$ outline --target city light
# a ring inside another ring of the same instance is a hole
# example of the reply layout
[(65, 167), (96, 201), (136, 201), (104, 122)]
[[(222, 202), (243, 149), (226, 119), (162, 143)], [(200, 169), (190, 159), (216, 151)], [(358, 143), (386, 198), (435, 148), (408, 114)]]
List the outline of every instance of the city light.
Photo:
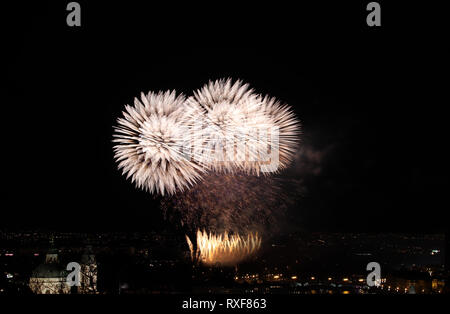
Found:
[[(262, 263), (259, 268), (249, 268), (247, 263), (242, 265), (231, 267), (227, 265), (223, 267), (192, 263), (192, 274), (186, 273), (186, 278), (192, 278), (195, 282), (198, 291), (208, 291), (208, 293), (228, 293), (233, 292), (275, 294), (283, 293), (294, 294), (331, 294), (335, 295), (354, 294), (391, 294), (395, 295), (418, 294), (441, 294), (445, 293), (446, 278), (442, 268), (429, 264), (414, 264), (411, 269), (423, 276), (415, 280), (402, 274), (391, 275), (387, 271), (385, 277), (376, 280), (374, 288), (365, 284), (366, 279), (364, 269), (355, 272), (339, 273), (331, 269), (329, 273), (310, 270), (302, 273), (292, 265), (276, 260), (267, 262), (263, 252), (254, 259), (248, 260), (252, 263)], [(0, 290), (10, 284), (22, 287), (24, 280), (27, 285), (26, 274), (33, 274), (33, 270), (28, 273), (15, 269), (13, 263), (18, 257), (29, 260), (30, 265), (34, 266), (40, 257), (52, 257), (58, 252), (62, 259), (75, 253), (73, 248), (63, 248), (54, 247), (50, 255), (31, 246), (26, 250), (3, 249), (0, 253), (6, 267), (0, 274), (4, 285), (0, 285)], [(146, 266), (151, 265), (151, 270), (160, 271), (170, 265), (169, 272), (177, 265), (175, 260), (160, 260), (155, 256), (150, 256), (146, 253), (151, 245), (147, 244), (146, 249), (137, 248), (130, 253), (141, 259), (142, 265)], [(235, 285), (232, 289), (225, 287), (213, 287), (201, 288), (201, 283), (212, 282), (217, 278), (234, 278)], [(185, 269), (183, 267), (176, 277), (178, 279), (184, 278)], [(122, 288), (122, 293), (133, 293), (132, 287)], [(163, 291), (161, 287), (156, 289), (149, 285), (148, 292)], [(182, 247), (185, 251), (184, 259), (189, 259), (189, 249)], [(422, 251), (430, 258), (431, 247)], [(28, 285), (34, 289), (34, 282), (29, 281)], [(46, 265), (46, 259), (42, 259), (41, 263)], [(159, 235), (156, 241), (163, 241)], [(117, 239), (121, 239), (122, 235), (118, 235)], [(149, 241), (155, 237), (148, 237)], [(14, 258), (7, 258), (14, 255)]]

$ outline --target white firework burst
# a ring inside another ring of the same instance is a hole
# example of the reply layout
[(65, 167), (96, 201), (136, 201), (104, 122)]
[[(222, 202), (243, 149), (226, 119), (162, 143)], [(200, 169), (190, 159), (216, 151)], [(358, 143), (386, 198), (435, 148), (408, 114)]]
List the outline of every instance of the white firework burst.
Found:
[(134, 106), (126, 105), (123, 114), (123, 118), (119, 118), (115, 130), (113, 142), (118, 144), (114, 145), (115, 158), (118, 163), (118, 167), (127, 178), (131, 178), (137, 187), (152, 193), (167, 194), (171, 195), (195, 183), (204, 171), (203, 167), (194, 162), (186, 152), (186, 145), (191, 139), (189, 131), (191, 122), (185, 107), (185, 97), (181, 95), (176, 96), (175, 90), (156, 93), (150, 92), (146, 95), (141, 92), (141, 99), (134, 98)]
[(274, 125), (277, 126), (278, 134), (279, 170), (284, 169), (291, 163), (295, 155), (296, 150), (299, 143), (299, 138), (301, 134), (301, 125), (291, 108), (287, 105), (281, 104), (276, 98), (267, 96), (261, 97), (259, 99), (265, 113), (271, 120)]
[[(200, 128), (204, 141), (197, 148), (195, 156), (201, 156), (199, 162), (206, 164), (213, 170), (220, 172), (231, 172), (240, 171), (249, 174), (255, 174), (276, 172), (286, 167), (292, 159), (300, 132), (300, 124), (291, 110), (287, 105), (282, 105), (274, 98), (264, 97), (258, 94), (246, 84), (239, 80), (233, 83), (231, 79), (223, 80), (211, 81), (198, 91), (194, 92), (194, 96), (188, 98), (187, 106), (192, 117), (203, 117), (203, 127), (196, 128), (198, 133)], [(277, 164), (274, 168), (268, 150), (273, 155), (274, 148), (278, 156)], [(276, 139), (274, 142), (274, 134), (276, 134)]]
[(206, 164), (213, 170), (220, 172), (229, 172), (242, 171), (252, 174), (259, 174), (260, 168), (259, 153), (267, 149), (269, 142), (267, 137), (262, 137), (257, 134), (259, 130), (267, 130), (274, 126), (271, 119), (264, 112), (260, 97), (246, 84), (239, 80), (233, 83), (231, 79), (211, 81), (198, 91), (194, 92), (194, 96), (188, 98), (187, 105), (191, 116), (202, 117), (202, 125), (196, 130), (202, 129), (203, 143), (197, 147), (195, 156), (201, 158), (199, 162)]

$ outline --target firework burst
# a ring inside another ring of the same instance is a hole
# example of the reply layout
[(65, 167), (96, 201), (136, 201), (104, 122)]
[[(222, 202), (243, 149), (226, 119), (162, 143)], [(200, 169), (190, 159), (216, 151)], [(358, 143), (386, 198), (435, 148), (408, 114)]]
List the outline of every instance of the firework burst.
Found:
[(300, 123), (289, 106), (281, 104), (276, 98), (267, 96), (261, 97), (260, 95), (259, 100), (262, 106), (264, 112), (270, 119), (275, 126), (277, 126), (278, 134), (278, 145), (279, 164), (278, 169), (284, 169), (291, 163), (295, 155), (299, 141), (299, 137), (301, 133)]
[(115, 158), (118, 163), (118, 168), (122, 169), (122, 173), (132, 180), (138, 188), (161, 194), (173, 194), (178, 190), (182, 190), (198, 181), (204, 171), (203, 167), (191, 160), (190, 156), (186, 156), (184, 149), (187, 142), (193, 138), (189, 136), (189, 130), (191, 123), (190, 117), (186, 114), (185, 99), (183, 95), (176, 96), (175, 92), (168, 91), (156, 93), (151, 92), (146, 95), (142, 93), (140, 101), (135, 97), (134, 106), (126, 105), (122, 118), (118, 118), (113, 141), (116, 145), (114, 146)]
[(226, 232), (218, 235), (198, 230), (196, 235), (197, 247), (195, 250), (191, 241), (187, 235), (186, 238), (191, 253), (191, 257), (194, 262), (200, 262), (206, 265), (213, 266), (233, 266), (247, 259), (255, 254), (259, 249), (261, 245), (261, 239), (257, 233), (252, 233), (242, 237), (237, 234), (230, 235)]
[(204, 142), (199, 148), (203, 151), (197, 155), (203, 158), (201, 162), (208, 165), (213, 171), (230, 173), (241, 171), (251, 174), (259, 174), (258, 162), (260, 158), (259, 153), (267, 150), (269, 143), (268, 137), (258, 136), (257, 131), (262, 130), (267, 130), (274, 127), (272, 120), (262, 111), (262, 104), (259, 98), (248, 85), (239, 80), (233, 83), (231, 79), (226, 80), (222, 79), (214, 82), (210, 82), (201, 89), (195, 92), (193, 96), (188, 98), (187, 105), (195, 116), (202, 117)]
[[(187, 103), (190, 114), (203, 123), (202, 134), (204, 139), (201, 145), (197, 147), (196, 156), (201, 156), (200, 163), (209, 165), (210, 169), (219, 172), (233, 173), (237, 171), (249, 174), (272, 173), (284, 168), (291, 162), (298, 140), (300, 125), (289, 107), (281, 104), (274, 98), (264, 97), (255, 93), (248, 85), (239, 80), (233, 83), (231, 79), (223, 80), (211, 81), (198, 91), (194, 92), (194, 96), (188, 98)], [(276, 154), (276, 163), (274, 166), (272, 157)], [(271, 156), (267, 152), (271, 150)]]

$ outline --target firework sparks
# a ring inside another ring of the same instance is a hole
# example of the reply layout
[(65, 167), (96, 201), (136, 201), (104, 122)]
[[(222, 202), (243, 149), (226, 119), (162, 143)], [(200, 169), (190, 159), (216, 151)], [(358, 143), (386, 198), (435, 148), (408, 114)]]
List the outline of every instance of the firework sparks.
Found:
[(298, 141), (301, 126), (289, 106), (281, 104), (274, 98), (257, 94), (240, 80), (233, 83), (231, 79), (226, 80), (222, 79), (208, 84), (186, 100), (183, 95), (176, 96), (175, 91), (141, 94), (141, 100), (135, 99), (134, 106), (127, 105), (122, 118), (118, 118), (113, 137), (115, 158), (122, 173), (132, 180), (138, 188), (163, 195), (172, 195), (191, 187), (200, 180), (207, 170), (212, 170), (223, 175), (242, 173), (249, 175), (270, 174), (284, 168), (292, 161)]
[(113, 141), (118, 144), (114, 146), (115, 156), (119, 168), (127, 178), (131, 178), (138, 188), (162, 194), (172, 194), (194, 184), (201, 176), (204, 169), (189, 158), (185, 156), (183, 148), (188, 140), (186, 136), (189, 129), (190, 121), (184, 106), (185, 99), (182, 95), (176, 96), (175, 92), (166, 92), (141, 94), (141, 102), (135, 97), (134, 107), (127, 105), (122, 118), (118, 118)]
[(264, 235), (277, 231), (290, 204), (295, 200), (294, 195), (285, 193), (285, 186), (292, 184), (283, 179), (269, 176), (259, 177), (239, 173), (229, 174), (207, 173), (201, 181), (191, 188), (175, 195), (161, 199), (161, 205), (164, 215), (174, 221), (181, 221), (184, 228), (191, 233), (198, 229), (206, 228), (211, 231), (222, 234), (226, 229), (237, 233), (244, 233), (248, 230), (257, 230)]
[[(258, 95), (246, 84), (239, 80), (233, 83), (231, 79), (226, 80), (222, 79), (214, 82), (210, 82), (187, 99), (187, 106), (191, 115), (202, 118), (204, 126), (202, 134), (205, 138), (196, 155), (202, 158), (199, 162), (209, 165), (211, 169), (220, 172), (232, 172), (241, 171), (248, 174), (255, 174), (276, 172), (280, 169), (284, 168), (290, 163), (297, 144), (300, 127), (299, 122), (288, 106), (282, 105), (275, 99)], [(270, 158), (268, 152), (277, 153), (276, 166)]]
[(230, 235), (226, 231), (222, 234), (217, 235), (198, 230), (197, 233), (197, 249), (195, 250), (188, 236), (185, 237), (189, 246), (192, 258), (194, 262), (198, 261), (206, 265), (217, 266), (233, 266), (247, 259), (255, 254), (259, 249), (261, 245), (261, 238), (256, 234), (251, 233), (244, 237), (236, 234)]
[(294, 158), (299, 140), (300, 133), (300, 123), (292, 111), (289, 106), (281, 104), (276, 98), (265, 96), (259, 98), (265, 113), (278, 128), (278, 139), (279, 165), (278, 169), (284, 169), (291, 163)]
[(202, 162), (209, 165), (211, 169), (220, 172), (233, 172), (237, 169), (252, 173), (254, 167), (248, 167), (248, 160), (257, 160), (257, 153), (267, 148), (268, 143), (265, 137), (256, 138), (253, 131), (259, 129), (272, 127), (270, 119), (261, 111), (257, 95), (249, 88), (248, 84), (243, 84), (240, 80), (234, 83), (229, 79), (210, 82), (198, 91), (194, 92), (194, 96), (188, 98), (187, 105), (195, 116), (202, 117), (205, 138), (204, 143), (200, 148), (202, 152), (198, 155), (204, 158)]

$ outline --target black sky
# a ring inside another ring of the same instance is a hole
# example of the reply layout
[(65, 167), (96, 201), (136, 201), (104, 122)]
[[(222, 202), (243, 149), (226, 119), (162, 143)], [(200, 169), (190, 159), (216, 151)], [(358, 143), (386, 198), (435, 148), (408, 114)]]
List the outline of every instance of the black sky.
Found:
[(446, 226), (448, 175), (447, 120), (441, 95), (449, 84), (439, 76), (443, 71), (443, 40), (433, 19), (419, 25), (411, 22), (411, 17), (419, 12), (413, 8), (382, 2), (382, 27), (378, 29), (367, 28), (365, 3), (330, 4), (314, 2), (297, 7), (280, 4), (275, 7), (259, 4), (251, 8), (232, 3), (206, 7), (170, 4), (162, 6), (140, 4), (80, 1), (82, 9), (82, 28), (69, 28), (65, 22), (65, 4), (43, 3), (12, 8), (8, 27), (13, 53), (7, 61), (7, 102), (3, 103), (4, 180), (6, 200), (0, 227), (34, 227), (100, 230), (159, 229), (163, 223), (156, 201), (125, 180), (116, 169), (112, 151), (112, 128), (123, 107), (142, 91), (174, 89), (189, 94), (211, 79), (230, 77), (243, 79), (258, 91), (272, 95), (291, 105), (302, 121), (305, 147), (321, 156), (316, 165), (321, 171), (303, 173), (294, 167), (289, 170), (291, 175), (302, 175), (307, 192), (290, 215), (298, 226), (312, 229), (358, 231), (443, 231)]

